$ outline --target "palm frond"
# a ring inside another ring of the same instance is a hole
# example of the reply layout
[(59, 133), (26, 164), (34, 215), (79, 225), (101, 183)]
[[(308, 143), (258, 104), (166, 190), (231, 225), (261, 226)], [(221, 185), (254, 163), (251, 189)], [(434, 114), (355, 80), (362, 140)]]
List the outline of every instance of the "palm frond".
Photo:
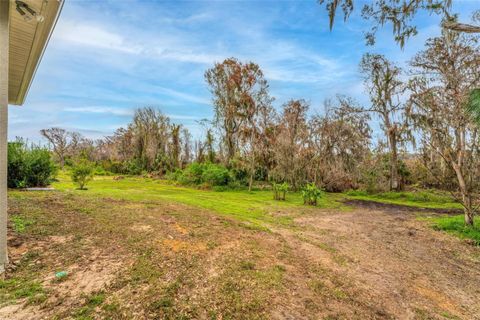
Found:
[(480, 126), (480, 88), (478, 88), (471, 91), (469, 99), (467, 106), (467, 111), (471, 116), (476, 123)]

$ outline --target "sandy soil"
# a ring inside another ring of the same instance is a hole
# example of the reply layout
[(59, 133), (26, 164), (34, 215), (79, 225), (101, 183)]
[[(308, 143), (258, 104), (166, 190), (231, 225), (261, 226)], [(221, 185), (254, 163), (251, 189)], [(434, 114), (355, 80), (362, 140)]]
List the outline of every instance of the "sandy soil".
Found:
[(361, 208), (349, 213), (337, 213), (333, 212), (312, 214), (296, 220), (303, 228), (297, 235), (283, 229), (277, 231), (298, 249), (297, 253), (308, 264), (318, 263), (331, 272), (338, 275), (343, 281), (350, 284), (349, 288), (355, 299), (370, 308), (369, 317), (402, 319), (443, 318), (480, 319), (480, 250), (453, 237), (429, 228), (425, 222), (418, 221), (412, 213), (400, 210), (372, 210)]
[[(103, 292), (107, 298), (103, 304), (118, 305), (114, 311), (98, 306), (89, 310), (86, 319), (173, 319), (181, 316), (188, 319), (480, 319), (480, 249), (450, 235), (431, 229), (427, 222), (417, 219), (414, 212), (374, 206), (362, 206), (347, 212), (313, 209), (297, 217), (293, 227), (270, 226), (271, 232), (251, 230), (235, 221), (201, 210), (181, 205), (119, 202), (97, 204), (98, 218), (88, 213), (89, 220), (80, 219), (78, 212), (65, 210), (61, 199), (42, 199), (31, 206), (49, 208), (49, 213), (59, 211), (67, 222), (61, 226), (59, 234), (45, 238), (10, 235), (12, 262), (17, 262), (32, 248), (40, 252), (42, 282), (49, 292), (48, 300), (39, 305), (29, 305), (21, 301), (0, 308), (0, 319), (28, 319), (75, 318), (80, 308), (86, 306), (85, 297), (92, 293)], [(51, 270), (60, 264), (72, 275), (60, 283), (53, 282)], [(109, 226), (105, 229), (98, 227), (98, 221)], [(67, 258), (65, 248), (72, 248)], [(75, 228), (77, 222), (83, 229)], [(83, 238), (79, 246), (77, 239)]]

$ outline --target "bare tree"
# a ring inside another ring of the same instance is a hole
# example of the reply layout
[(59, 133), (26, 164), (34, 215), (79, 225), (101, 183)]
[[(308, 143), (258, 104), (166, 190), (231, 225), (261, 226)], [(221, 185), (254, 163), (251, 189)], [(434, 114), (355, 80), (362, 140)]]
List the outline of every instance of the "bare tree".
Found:
[(182, 132), (182, 145), (183, 143), (182, 152), (182, 167), (183, 167), (190, 162), (192, 158), (192, 153), (191, 155), (192, 149), (192, 137), (188, 129), (183, 127)]
[(370, 116), (351, 98), (343, 96), (338, 96), (335, 104), (328, 100), (325, 103), (326, 110), (325, 115), (317, 115), (312, 118), (309, 123), (310, 133), (310, 144), (313, 154), (308, 170), (311, 177), (316, 184), (321, 184), (328, 191), (338, 192), (357, 187), (361, 177), (360, 169), (360, 165), (369, 154), (371, 129), (368, 123)]
[(283, 105), (283, 110), (277, 130), (277, 137), (275, 147), (275, 161), (276, 165), (273, 173), (275, 180), (279, 180), (289, 182), (295, 190), (305, 181), (305, 168), (308, 163), (310, 152), (308, 148), (309, 133), (307, 123), (307, 113), (309, 106), (307, 102), (303, 100), (291, 100)]
[(63, 168), (65, 164), (65, 158), (68, 148), (68, 143), (69, 133), (65, 130), (61, 128), (53, 127), (54, 128), (40, 130), (41, 135), (45, 137), (49, 142), (52, 145), (53, 151), (58, 158), (60, 163), (61, 168)]
[(364, 76), (364, 82), (370, 97), (372, 105), (363, 111), (371, 112), (379, 116), (381, 120), (382, 128), (387, 139), (390, 155), (390, 190), (398, 190), (400, 186), (398, 176), (398, 146), (402, 139), (402, 135), (407, 132), (407, 125), (404, 120), (403, 113), (405, 107), (400, 98), (405, 89), (405, 85), (400, 81), (401, 69), (386, 59), (383, 55), (371, 54), (365, 54), (361, 60), (360, 68)]
[(172, 164), (174, 168), (179, 168), (180, 166), (181, 143), (180, 134), (181, 125), (176, 124), (172, 124), (171, 129), (171, 150), (170, 154), (172, 159)]
[(131, 126), (135, 139), (136, 153), (136, 157), (143, 165), (145, 170), (149, 170), (153, 169), (155, 162), (159, 160), (164, 162), (166, 159), (167, 147), (170, 134), (170, 121), (160, 110), (149, 107), (136, 110)]
[(112, 159), (117, 159), (121, 161), (126, 161), (133, 158), (135, 156), (134, 135), (132, 126), (128, 126), (128, 129), (120, 128), (116, 130), (112, 138), (111, 137), (112, 142), (115, 147), (116, 151), (116, 155), (112, 156)]
[(478, 130), (465, 107), (468, 102), (471, 90), (480, 85), (480, 48), (478, 44), (479, 38), (470, 36), (462, 36), (455, 32), (445, 30), (441, 36), (427, 41), (425, 50), (421, 52), (411, 61), (412, 71), (415, 75), (410, 82), (411, 97), (410, 102), (409, 115), (416, 127), (420, 131), (423, 143), (436, 152), (455, 172), (462, 204), (465, 212), (465, 224), (473, 226), (475, 209), (473, 202), (474, 191), (479, 177), (476, 172), (479, 165), (478, 144)]
[(233, 158), (236, 152), (237, 148), (238, 133), (240, 129), (241, 124), (244, 120), (239, 113), (240, 104), (238, 94), (238, 83), (237, 79), (241, 77), (241, 72), (242, 66), (236, 58), (225, 59), (222, 63), (216, 63), (214, 67), (206, 71), (205, 78), (210, 88), (213, 98), (214, 109), (215, 115), (214, 122), (222, 132), (227, 154), (226, 157), (226, 165)]

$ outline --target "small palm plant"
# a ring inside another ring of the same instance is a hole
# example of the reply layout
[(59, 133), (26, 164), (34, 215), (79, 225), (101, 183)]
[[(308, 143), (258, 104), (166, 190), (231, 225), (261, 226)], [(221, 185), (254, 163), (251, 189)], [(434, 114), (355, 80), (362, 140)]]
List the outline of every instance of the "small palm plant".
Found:
[(272, 189), (273, 187), (274, 196), (274, 200), (285, 200), (286, 196), (286, 192), (287, 193), (289, 188), (289, 184), (285, 182), (280, 184), (278, 183), (273, 182)]
[(321, 191), (314, 183), (310, 183), (305, 186), (302, 190), (302, 195), (304, 202), (305, 205), (309, 205), (316, 206), (318, 198), (321, 196)]

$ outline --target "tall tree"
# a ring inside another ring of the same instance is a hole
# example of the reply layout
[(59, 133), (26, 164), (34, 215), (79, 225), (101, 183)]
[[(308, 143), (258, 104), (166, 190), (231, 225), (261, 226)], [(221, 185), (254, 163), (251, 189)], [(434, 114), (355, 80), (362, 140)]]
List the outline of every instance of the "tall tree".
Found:
[(170, 154), (172, 158), (171, 163), (172, 161), (172, 167), (175, 168), (180, 168), (181, 141), (180, 135), (181, 125), (177, 124), (172, 124), (171, 127), (171, 149)]
[(249, 168), (250, 178), (249, 189), (251, 189), (255, 170), (255, 139), (257, 132), (257, 121), (260, 109), (268, 107), (272, 100), (268, 92), (268, 84), (264, 77), (263, 73), (258, 65), (252, 62), (243, 63), (234, 58), (225, 59), (222, 63), (218, 63), (211, 69), (207, 70), (205, 77), (208, 84), (213, 95), (213, 100), (215, 111), (215, 117), (214, 122), (223, 134), (227, 152), (226, 161), (228, 166), (238, 149), (240, 141), (249, 153)]
[(360, 64), (360, 68), (364, 77), (364, 82), (370, 97), (371, 103), (371, 107), (363, 110), (373, 113), (379, 117), (381, 121), (381, 125), (387, 139), (390, 156), (390, 190), (398, 190), (400, 186), (398, 176), (398, 147), (407, 128), (403, 115), (403, 111), (405, 107), (400, 98), (405, 89), (405, 86), (400, 79), (401, 73), (401, 69), (386, 59), (383, 55), (373, 54), (364, 55)]
[(182, 167), (183, 167), (191, 161), (192, 156), (191, 151), (192, 153), (192, 137), (188, 129), (183, 127), (182, 132), (182, 141), (183, 145), (182, 150)]
[[(425, 12), (438, 15), (443, 18), (442, 27), (454, 31), (469, 33), (480, 33), (480, 25), (467, 24), (458, 22), (455, 15), (451, 13), (452, 4), (452, 0), (372, 0), (371, 3), (363, 4), (362, 12), (362, 16), (365, 20), (373, 22), (371, 28), (366, 34), (367, 44), (374, 44), (375, 40), (375, 35), (379, 28), (387, 24), (391, 24), (395, 41), (403, 47), (408, 38), (417, 34), (417, 28), (412, 19), (420, 12)], [(360, 0), (317, 0), (321, 5), (325, 5), (328, 12), (330, 23), (330, 29), (332, 29), (339, 7), (343, 12), (345, 22), (354, 10), (356, 4), (360, 4)], [(474, 21), (479, 21), (480, 10), (474, 13)]]
[(69, 139), (69, 134), (66, 130), (56, 127), (52, 127), (54, 128), (44, 129), (40, 130), (41, 135), (45, 137), (49, 142), (52, 145), (53, 151), (58, 158), (61, 168), (63, 168), (65, 164), (65, 157), (68, 149)]
[(215, 138), (213, 134), (213, 132), (211, 128), (208, 128), (207, 131), (205, 141), (205, 147), (207, 154), (207, 158), (208, 162), (213, 163), (215, 162), (216, 155), (215, 150), (214, 144), (215, 142)]
[(145, 170), (152, 170), (156, 162), (161, 161), (161, 165), (165, 164), (168, 142), (170, 135), (170, 123), (169, 118), (164, 115), (160, 110), (150, 107), (136, 109), (131, 126), (134, 134), (135, 140), (136, 159), (140, 162)]
[(411, 93), (409, 115), (420, 132), (423, 143), (431, 147), (455, 172), (458, 184), (458, 189), (465, 212), (465, 224), (473, 226), (475, 211), (473, 198), (478, 179), (477, 170), (479, 165), (478, 130), (466, 109), (472, 90), (480, 85), (480, 50), (478, 36), (462, 36), (456, 32), (444, 31), (441, 37), (434, 38), (427, 41), (425, 50), (416, 55), (411, 64), (415, 75), (410, 82)]
[(275, 161), (276, 165), (273, 173), (275, 179), (288, 182), (296, 190), (305, 179), (305, 168), (309, 160), (309, 154), (308, 145), (309, 135), (307, 121), (307, 113), (309, 106), (305, 100), (291, 100), (283, 105), (283, 111), (278, 124), (277, 133), (277, 137), (275, 147)]
[(363, 112), (362, 108), (351, 98), (343, 96), (338, 96), (337, 101), (333, 103), (327, 99), (325, 104), (326, 110), (325, 115), (315, 115), (309, 122), (311, 147), (313, 154), (309, 167), (309, 172), (316, 184), (322, 184), (327, 191), (339, 192), (356, 187), (360, 179), (359, 164), (361, 164), (369, 153), (371, 129), (368, 123), (370, 119), (370, 114)]

